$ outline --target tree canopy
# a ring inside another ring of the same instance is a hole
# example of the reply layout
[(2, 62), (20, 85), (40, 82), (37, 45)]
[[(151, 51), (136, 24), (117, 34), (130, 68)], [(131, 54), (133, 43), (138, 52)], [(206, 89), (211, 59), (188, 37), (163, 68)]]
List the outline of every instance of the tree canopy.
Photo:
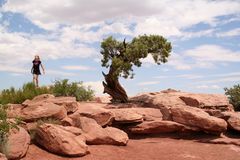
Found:
[(134, 75), (133, 70), (133, 66), (135, 66), (140, 67), (142, 64), (141, 60), (145, 58), (150, 54), (151, 54), (156, 64), (166, 63), (171, 51), (172, 47), (171, 48), (171, 43), (167, 41), (168, 40), (163, 37), (158, 35), (154, 35), (146, 36), (148, 35), (144, 35), (134, 38), (133, 39), (133, 40), (129, 42), (124, 41), (122, 42), (115, 39), (111, 36), (105, 39), (101, 44), (101, 49), (102, 47), (101, 53), (103, 56), (101, 63), (102, 61), (102, 66), (107, 68), (111, 66), (114, 71), (114, 76), (117, 77), (121, 76), (125, 78), (129, 78), (127, 77), (133, 78)]
[(134, 66), (140, 67), (142, 64), (142, 60), (150, 54), (153, 58), (156, 64), (166, 63), (169, 56), (172, 48), (171, 43), (167, 41), (164, 37), (157, 35), (144, 35), (133, 38), (132, 41), (128, 42), (124, 39), (123, 41), (119, 41), (115, 39), (111, 36), (103, 40), (101, 44), (102, 64), (103, 67), (109, 68), (108, 74), (103, 73), (106, 82), (107, 83), (103, 82), (104, 89), (104, 93), (107, 93), (111, 95), (113, 101), (128, 102), (128, 97), (126, 92), (117, 79), (120, 77), (129, 78), (127, 77), (134, 78), (133, 67)]

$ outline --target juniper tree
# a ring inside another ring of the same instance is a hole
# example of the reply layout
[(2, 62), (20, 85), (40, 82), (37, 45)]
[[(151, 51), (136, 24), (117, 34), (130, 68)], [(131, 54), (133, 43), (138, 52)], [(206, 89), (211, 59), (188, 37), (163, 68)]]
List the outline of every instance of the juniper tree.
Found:
[(119, 82), (119, 77), (129, 78), (133, 78), (134, 76), (133, 70), (133, 66), (141, 67), (142, 63), (141, 60), (145, 58), (150, 54), (155, 62), (159, 65), (162, 63), (166, 63), (169, 56), (172, 48), (171, 43), (167, 41), (164, 37), (157, 35), (143, 35), (133, 38), (131, 42), (126, 42), (125, 39), (123, 41), (119, 41), (115, 39), (111, 36), (103, 40), (101, 44), (102, 64), (103, 67), (109, 68), (109, 72), (106, 74), (102, 72), (105, 79), (105, 83), (103, 80), (104, 93), (108, 93), (112, 97), (112, 101), (126, 102), (128, 101), (128, 97), (126, 92)]

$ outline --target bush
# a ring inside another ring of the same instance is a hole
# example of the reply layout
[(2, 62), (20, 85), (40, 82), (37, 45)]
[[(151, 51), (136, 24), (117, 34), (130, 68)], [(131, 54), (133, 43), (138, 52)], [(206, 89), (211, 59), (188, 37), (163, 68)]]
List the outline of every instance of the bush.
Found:
[(27, 99), (33, 99), (35, 96), (43, 94), (53, 94), (56, 96), (74, 96), (79, 101), (85, 101), (90, 100), (92, 99), (94, 95), (94, 91), (89, 87), (87, 87), (87, 88), (83, 86), (82, 82), (75, 82), (69, 83), (67, 79), (63, 79), (65, 80), (56, 80), (54, 84), (50, 87), (37, 87), (32, 83), (28, 83), (24, 84), (22, 88), (18, 89), (18, 90), (12, 87), (8, 89), (3, 90), (0, 94), (0, 104), (17, 103), (19, 103), (18, 104), (23, 102)]
[(0, 104), (17, 103), (21, 103), (25, 101), (27, 99), (31, 99), (38, 95), (47, 93), (51, 93), (51, 91), (46, 87), (39, 87), (41, 88), (35, 87), (36, 86), (32, 83), (25, 83), (22, 88), (17, 90), (15, 88), (11, 87), (10, 89), (6, 89), (1, 92), (0, 97)]
[(225, 93), (228, 97), (230, 101), (230, 102), (234, 107), (235, 111), (240, 111), (240, 84), (236, 85), (235, 85), (231, 88), (224, 88), (225, 92)]
[(7, 119), (7, 110), (6, 112), (7, 107), (3, 105), (0, 105), (0, 152), (5, 153), (7, 152), (7, 145), (6, 147), (8, 135), (11, 129), (13, 128), (18, 129), (17, 124), (18, 126), (19, 120), (16, 120), (15, 123), (11, 122)]
[(71, 96), (76, 97), (77, 101), (85, 101), (90, 100), (92, 99), (94, 95), (94, 91), (89, 87), (84, 87), (82, 82), (76, 82), (68, 83), (68, 80), (66, 79), (62, 80), (55, 81), (54, 85), (51, 87), (52, 89), (53, 94), (56, 96)]

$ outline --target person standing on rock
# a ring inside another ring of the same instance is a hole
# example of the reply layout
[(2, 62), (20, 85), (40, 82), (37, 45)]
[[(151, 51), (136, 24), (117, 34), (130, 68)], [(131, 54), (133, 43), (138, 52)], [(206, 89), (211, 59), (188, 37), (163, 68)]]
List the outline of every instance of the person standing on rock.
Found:
[(36, 87), (40, 86), (37, 84), (39, 84), (39, 80), (38, 79), (39, 75), (41, 75), (40, 69), (40, 65), (41, 67), (44, 75), (45, 73), (45, 71), (40, 59), (41, 58), (37, 55), (35, 55), (35, 57), (33, 61), (32, 60), (33, 65), (31, 71), (31, 72), (33, 75), (33, 82), (36, 86)]

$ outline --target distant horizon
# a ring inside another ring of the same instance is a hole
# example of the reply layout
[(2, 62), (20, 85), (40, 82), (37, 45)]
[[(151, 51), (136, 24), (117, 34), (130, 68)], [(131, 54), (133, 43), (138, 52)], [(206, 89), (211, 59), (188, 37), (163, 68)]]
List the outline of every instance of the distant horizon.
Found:
[(167, 63), (157, 66), (150, 56), (142, 60), (143, 64), (140, 68), (134, 67), (134, 71), (135, 75), (133, 79), (128, 79), (120, 78), (120, 81), (130, 96), (143, 92), (152, 92), (164, 90), (170, 88), (187, 92), (202, 93), (211, 93), (224, 94), (224, 88), (233, 86), (240, 83), (240, 6), (240, 1), (236, 0), (228, 0), (216, 1), (208, 0), (194, 1), (190, 0), (178, 1), (162, 0), (164, 1), (150, 0), (144, 0), (140, 3), (136, 0), (129, 1), (125, 0), (120, 1), (114, 0), (104, 0), (100, 2), (96, 0), (90, 0), (86, 1), (82, 0), (63, 1), (60, 3), (56, 0), (47, 1), (15, 0), (0, 0), (0, 91), (12, 87), (19, 88), (25, 83), (32, 81), (31, 68), (34, 55), (39, 54), (46, 71), (46, 75), (40, 75), (40, 86), (45, 85), (50, 85), (56, 79), (68, 79), (71, 81), (83, 81), (85, 85), (90, 85), (95, 90), (97, 95), (102, 95), (103, 88), (102, 85), (103, 78), (102, 71), (107, 73), (108, 69), (101, 67), (101, 62), (100, 45), (102, 40), (111, 35), (119, 40), (123, 41), (125, 37), (128, 41), (137, 36), (145, 34), (154, 34), (161, 35), (168, 39), (172, 44), (173, 49)]

